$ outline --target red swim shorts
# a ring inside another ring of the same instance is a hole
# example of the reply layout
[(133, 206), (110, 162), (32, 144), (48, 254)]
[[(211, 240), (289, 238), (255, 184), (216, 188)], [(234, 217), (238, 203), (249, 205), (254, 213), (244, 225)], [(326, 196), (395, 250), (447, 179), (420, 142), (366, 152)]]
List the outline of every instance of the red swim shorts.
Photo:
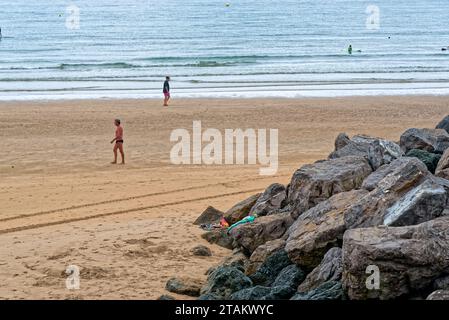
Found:
[(165, 99), (166, 98), (170, 98), (170, 93), (168, 92), (164, 92)]

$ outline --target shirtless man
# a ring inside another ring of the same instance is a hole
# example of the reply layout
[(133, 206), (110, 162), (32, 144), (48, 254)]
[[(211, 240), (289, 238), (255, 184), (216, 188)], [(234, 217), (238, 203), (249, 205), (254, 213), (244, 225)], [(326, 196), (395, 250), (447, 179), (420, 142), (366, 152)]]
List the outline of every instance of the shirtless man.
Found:
[(121, 121), (119, 119), (115, 119), (114, 123), (117, 128), (116, 129), (115, 133), (115, 137), (111, 142), (111, 144), (115, 142), (114, 149), (113, 147), (114, 157), (114, 161), (110, 163), (112, 164), (117, 164), (117, 148), (120, 152), (122, 160), (121, 164), (125, 164), (125, 158), (123, 148), (123, 129), (121, 125)]

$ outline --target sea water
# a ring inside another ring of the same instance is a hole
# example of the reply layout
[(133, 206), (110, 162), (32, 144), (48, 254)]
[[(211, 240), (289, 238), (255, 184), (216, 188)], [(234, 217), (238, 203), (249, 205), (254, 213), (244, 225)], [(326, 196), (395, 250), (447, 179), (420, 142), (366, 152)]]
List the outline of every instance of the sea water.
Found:
[[(0, 0), (0, 26), (3, 30), (0, 45), (0, 100), (84, 98), (148, 98), (161, 97), (165, 75), (171, 76), (172, 96), (177, 97), (287, 97), (412, 94), (449, 94), (449, 50), (443, 51), (449, 44), (449, 0), (277, 0), (146, 0), (73, 0)], [(354, 49), (351, 56), (347, 50), (350, 43)]]

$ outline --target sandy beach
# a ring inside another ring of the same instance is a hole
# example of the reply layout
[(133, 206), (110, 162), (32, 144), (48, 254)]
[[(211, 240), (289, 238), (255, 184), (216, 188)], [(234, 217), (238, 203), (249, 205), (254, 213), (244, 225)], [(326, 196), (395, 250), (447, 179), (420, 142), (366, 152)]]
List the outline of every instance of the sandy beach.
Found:
[[(230, 251), (209, 244), (201, 238), (202, 231), (191, 223), (209, 205), (225, 211), (236, 202), (262, 190), (272, 182), (287, 183), (295, 170), (304, 164), (325, 158), (333, 149), (333, 142), (338, 133), (345, 132), (349, 135), (366, 134), (396, 141), (404, 130), (411, 127), (432, 127), (449, 112), (449, 96), (397, 96), (393, 97), (366, 97), (323, 99), (198, 99), (174, 100), (169, 108), (162, 108), (160, 100), (103, 100), (0, 102), (0, 193), (0, 299), (155, 299), (165, 292), (165, 282), (174, 275), (205, 281), (205, 271), (221, 261)], [(173, 145), (169, 139), (172, 130), (180, 128), (191, 130), (194, 120), (201, 120), (204, 127), (223, 129), (270, 128), (279, 129), (279, 170), (275, 176), (259, 176), (259, 166), (243, 165), (174, 165), (170, 163), (170, 150)], [(118, 117), (124, 122), (126, 166), (111, 165), (112, 149), (110, 142), (114, 133), (113, 119)], [(81, 271), (81, 290), (68, 290), (65, 285), (67, 265), (78, 265)], [(196, 257), (189, 251), (198, 244), (208, 245), (214, 254), (210, 257)]]

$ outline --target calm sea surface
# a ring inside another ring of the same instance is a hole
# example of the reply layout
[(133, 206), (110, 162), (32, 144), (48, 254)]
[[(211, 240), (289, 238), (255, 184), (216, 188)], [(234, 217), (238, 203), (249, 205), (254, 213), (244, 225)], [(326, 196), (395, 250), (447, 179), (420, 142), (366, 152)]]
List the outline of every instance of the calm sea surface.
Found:
[[(172, 95), (180, 97), (248, 97), (281, 96), (286, 97), (397, 94), (449, 94), (449, 51), (441, 51), (449, 45), (449, 0), (377, 0), (373, 1), (341, 0), (242, 0), (236, 1), (196, 0), (136, 1), (90, 0), (65, 1), (61, 0), (0, 0), (0, 25), (3, 37), (0, 42), (0, 100), (25, 99), (160, 97), (163, 79), (167, 74), (172, 77)], [(354, 53), (350, 56), (346, 49), (351, 43)], [(79, 11), (79, 26), (77, 22), (77, 7)]]

